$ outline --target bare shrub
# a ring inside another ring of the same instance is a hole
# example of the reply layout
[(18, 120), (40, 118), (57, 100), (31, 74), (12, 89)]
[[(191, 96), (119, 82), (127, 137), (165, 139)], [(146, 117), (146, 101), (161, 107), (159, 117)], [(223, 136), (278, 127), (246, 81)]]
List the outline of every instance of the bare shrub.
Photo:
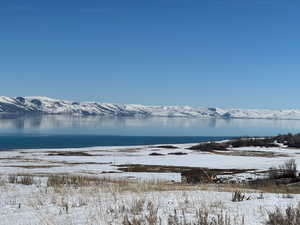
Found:
[(288, 178), (296, 178), (297, 176), (297, 165), (295, 160), (293, 159), (291, 159), (285, 162), (277, 168), (278, 167), (271, 167), (269, 171), (269, 178), (271, 179)]
[(216, 174), (213, 170), (199, 168), (197, 169), (191, 169), (187, 171), (184, 171), (181, 173), (182, 177), (182, 182), (193, 184), (204, 183), (214, 183), (217, 181)]
[(134, 218), (130, 220), (127, 215), (123, 218), (122, 225), (140, 225), (144, 224), (142, 219), (140, 218), (134, 217)]
[(261, 147), (278, 147), (278, 144), (274, 143), (275, 138), (240, 138), (238, 139), (237, 139), (229, 141), (229, 144), (231, 144), (231, 146), (235, 148), (240, 147), (246, 147), (250, 146)]
[(8, 178), (8, 182), (10, 183), (14, 183), (14, 184), (18, 182), (18, 177), (15, 175), (9, 175)]
[(155, 207), (153, 202), (151, 201), (149, 201), (147, 205), (148, 215), (145, 216), (146, 221), (148, 225), (154, 225), (158, 224), (159, 219), (160, 220), (158, 216), (158, 207)]
[(287, 161), (284, 164), (279, 166), (279, 170), (281, 171), (283, 176), (286, 177), (291, 178), (295, 178), (297, 175), (297, 165), (295, 159), (291, 159)]
[(82, 176), (65, 176), (53, 175), (48, 177), (47, 186), (60, 186), (64, 185), (75, 186), (86, 186), (92, 183), (92, 181), (95, 181), (95, 179), (90, 178)]
[(241, 190), (237, 190), (233, 192), (232, 195), (232, 202), (240, 202), (246, 200), (250, 200), (251, 197), (249, 196), (250, 197), (245, 197), (247, 196), (240, 191)]
[(282, 143), (288, 146), (289, 147), (295, 148), (299, 148), (300, 146), (300, 134), (296, 134), (294, 135), (290, 133), (285, 135), (280, 135), (276, 137), (276, 139), (278, 143)]
[(205, 143), (201, 143), (194, 146), (192, 146), (189, 148), (187, 149), (200, 151), (207, 152), (212, 152), (216, 150), (221, 151), (227, 151), (229, 146), (229, 144), (227, 143), (220, 143), (212, 142), (209, 142)]
[(34, 180), (32, 176), (22, 176), (19, 182), (20, 184), (27, 185), (32, 185), (34, 181)]
[(284, 210), (277, 208), (272, 212), (268, 212), (268, 217), (267, 221), (265, 221), (264, 225), (299, 225), (300, 223), (300, 205), (299, 203), (297, 207), (290, 206), (288, 207)]
[(16, 175), (12, 175), (8, 176), (8, 181), (9, 183), (18, 184), (28, 185), (32, 185), (34, 182), (33, 176), (23, 176), (19, 177)]
[(168, 225), (244, 225), (244, 221), (243, 220), (239, 222), (238, 223), (237, 218), (235, 218), (234, 223), (228, 215), (224, 215), (222, 212), (214, 216), (209, 214), (207, 209), (199, 209), (196, 214), (195, 219), (192, 221), (187, 221), (183, 211), (183, 215), (178, 215), (178, 214), (175, 209), (175, 214), (173, 215), (169, 215), (168, 218)]
[(134, 201), (132, 206), (130, 210), (133, 215), (138, 215), (143, 211), (145, 203), (145, 199), (139, 199)]
[(47, 182), (47, 186), (49, 187), (54, 186), (52, 187), (70, 186), (81, 187), (94, 185), (92, 186), (100, 186), (113, 184), (121, 186), (125, 188), (126, 187), (130, 184), (130, 181), (125, 179), (120, 178), (100, 177), (77, 176), (72, 175), (51, 175), (50, 177), (49, 175)]

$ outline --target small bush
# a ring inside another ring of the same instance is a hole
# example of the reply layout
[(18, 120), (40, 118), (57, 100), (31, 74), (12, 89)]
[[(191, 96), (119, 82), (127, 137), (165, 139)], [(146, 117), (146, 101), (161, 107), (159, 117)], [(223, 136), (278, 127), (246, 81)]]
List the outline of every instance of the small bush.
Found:
[(8, 182), (10, 183), (14, 183), (14, 184), (18, 182), (18, 177), (15, 175), (9, 175), (8, 178)]
[(295, 160), (293, 159), (289, 159), (291, 160), (286, 161), (283, 165), (279, 166), (280, 171), (282, 171), (283, 175), (284, 176), (290, 178), (295, 178), (297, 175), (297, 165)]
[(237, 190), (233, 192), (232, 197), (232, 202), (240, 202), (246, 200), (250, 200), (250, 195), (249, 197), (245, 197), (247, 196), (240, 191), (241, 190)]
[(276, 137), (276, 141), (279, 143), (282, 143), (288, 146), (289, 147), (296, 148), (300, 148), (300, 134), (296, 134), (294, 135), (290, 133), (289, 134), (283, 135), (279, 135)]
[(149, 156), (164, 156), (164, 154), (155, 152), (151, 153), (150, 152)]
[(25, 185), (32, 185), (34, 180), (32, 176), (22, 176), (19, 182), (18, 183)]
[(96, 181), (95, 179), (82, 176), (65, 176), (53, 175), (48, 177), (47, 186), (58, 186), (67, 185), (72, 186), (70, 185), (77, 186), (87, 186), (90, 184), (95, 182)]
[(18, 184), (28, 185), (32, 185), (34, 182), (33, 176), (23, 176), (19, 177), (16, 175), (12, 175), (8, 176), (8, 181), (9, 183)]
[(211, 170), (207, 169), (202, 169), (200, 168), (198, 169), (194, 168), (196, 169), (191, 169), (187, 171), (183, 171), (181, 174), (182, 178), (182, 182), (185, 183), (196, 184), (203, 183), (201, 184), (208, 183), (215, 183), (217, 180), (215, 172)]
[(216, 150), (222, 151), (226, 151), (229, 146), (229, 144), (227, 143), (219, 143), (213, 142), (210, 142), (206, 143), (201, 143), (197, 145), (193, 146), (187, 149), (194, 150), (196, 150), (206, 152), (212, 152)]
[(140, 200), (136, 200), (134, 201), (132, 206), (130, 210), (133, 215), (137, 215), (141, 214), (142, 210), (143, 211), (145, 203), (145, 200), (143, 199), (138, 199)]
[(269, 173), (269, 178), (272, 179), (289, 178), (296, 178), (297, 176), (297, 165), (295, 160), (294, 159), (290, 159), (278, 167), (279, 168), (274, 167), (270, 168)]
[(278, 147), (278, 144), (274, 143), (274, 138), (238, 138), (240, 139), (236, 139), (228, 142), (230, 143), (232, 147), (248, 147), (252, 146), (259, 147)]
[(265, 225), (299, 225), (300, 223), (300, 207), (299, 203), (297, 207), (288, 206), (284, 211), (278, 208), (277, 208), (272, 212), (268, 212), (268, 218), (264, 224)]

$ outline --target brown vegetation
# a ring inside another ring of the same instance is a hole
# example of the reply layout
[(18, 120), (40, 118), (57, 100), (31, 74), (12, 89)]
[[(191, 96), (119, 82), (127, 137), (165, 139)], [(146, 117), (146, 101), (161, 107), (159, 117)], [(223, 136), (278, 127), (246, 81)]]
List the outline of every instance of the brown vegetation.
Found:
[(172, 153), (168, 153), (168, 155), (186, 155), (189, 153), (179, 152), (170, 152)]
[(246, 195), (239, 190), (237, 190), (233, 192), (232, 195), (232, 202), (240, 202), (246, 200), (250, 200), (251, 198), (250, 196), (246, 197)]
[(209, 143), (201, 143), (197, 145), (193, 146), (187, 149), (200, 151), (207, 152), (212, 152), (216, 150), (221, 151), (226, 151), (229, 146), (229, 144), (227, 142), (225, 143), (207, 142)]
[(34, 182), (33, 176), (23, 176), (12, 175), (8, 176), (8, 182), (10, 183), (19, 184), (28, 185), (32, 185)]
[(238, 138), (240, 139), (235, 139), (228, 142), (228, 143), (230, 146), (235, 148), (240, 147), (251, 147), (249, 146), (258, 147), (278, 147), (278, 144), (274, 143), (275, 139), (273, 138)]
[(165, 154), (154, 152), (152, 153), (150, 153), (149, 156), (164, 156)]
[(283, 135), (279, 135), (276, 137), (276, 141), (279, 143), (282, 143), (288, 146), (288, 147), (295, 148), (300, 148), (300, 134), (295, 134), (295, 135), (288, 133), (290, 134)]
[(179, 147), (172, 145), (160, 145), (155, 147), (159, 148), (170, 149), (176, 149)]
[(77, 151), (73, 152), (75, 151), (56, 151), (58, 152), (52, 152), (47, 154), (50, 156), (94, 156), (90, 154), (85, 152)]
[(272, 212), (268, 212), (268, 217), (267, 221), (265, 221), (264, 225), (299, 225), (300, 223), (300, 205), (299, 203), (297, 207), (288, 206), (285, 210), (282, 210), (278, 208), (277, 208)]

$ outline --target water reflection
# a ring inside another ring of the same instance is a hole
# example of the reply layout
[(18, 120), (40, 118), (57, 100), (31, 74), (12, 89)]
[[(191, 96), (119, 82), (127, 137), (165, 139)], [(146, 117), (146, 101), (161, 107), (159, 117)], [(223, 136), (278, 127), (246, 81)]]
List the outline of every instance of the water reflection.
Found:
[(177, 118), (158, 117), (140, 118), (111, 118), (92, 116), (79, 117), (58, 115), (49, 115), (47, 116), (33, 116), (11, 117), (5, 117), (0, 119), (0, 134), (11, 134), (15, 133), (24, 134), (86, 134), (109, 135), (132, 135), (169, 136), (230, 136), (253, 135), (274, 135), (279, 133), (296, 132), (300, 131), (300, 120), (276, 120), (234, 119), (230, 120), (218, 119)]

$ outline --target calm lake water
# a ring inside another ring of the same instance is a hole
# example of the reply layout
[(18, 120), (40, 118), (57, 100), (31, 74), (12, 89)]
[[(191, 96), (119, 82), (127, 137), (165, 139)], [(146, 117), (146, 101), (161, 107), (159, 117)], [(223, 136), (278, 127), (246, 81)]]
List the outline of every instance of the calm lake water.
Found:
[(0, 118), (0, 149), (25, 148), (75, 147), (121, 145), (163, 144), (172, 143), (187, 143), (211, 140), (218, 140), (230, 137), (239, 136), (267, 136), (290, 132), (295, 133), (300, 132), (300, 120), (265, 120), (237, 119), (227, 120), (219, 119), (215, 120), (207, 119), (181, 118), (107, 118), (91, 116), (87, 117), (59, 116), (36, 116), (32, 117), (26, 116), (27, 117), (5, 118)]

